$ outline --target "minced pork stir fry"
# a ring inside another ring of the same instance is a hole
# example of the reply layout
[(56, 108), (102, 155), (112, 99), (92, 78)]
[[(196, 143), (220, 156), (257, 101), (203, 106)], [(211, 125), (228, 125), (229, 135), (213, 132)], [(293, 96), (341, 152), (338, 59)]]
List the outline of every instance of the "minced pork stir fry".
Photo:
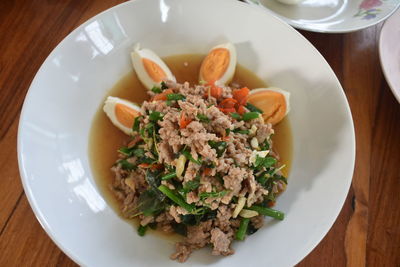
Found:
[(138, 117), (134, 120), (132, 140), (125, 146), (119, 149), (119, 157), (112, 169), (115, 174), (112, 189), (123, 204), (122, 213), (127, 218), (140, 218), (139, 235), (144, 235), (148, 227), (169, 233), (175, 232), (186, 237), (183, 241), (176, 244), (176, 252), (170, 257), (184, 263), (193, 250), (211, 245), (213, 255), (229, 255), (234, 253), (231, 247), (232, 240), (243, 240), (246, 236), (254, 233), (263, 225), (264, 215), (280, 220), (284, 219), (284, 213), (270, 208), (274, 205), (276, 196), (285, 189), (287, 180), (282, 175), (278, 156), (273, 150), (271, 138), (274, 132), (270, 123), (265, 123), (258, 108), (246, 102), (249, 91), (246, 87), (237, 89), (224, 86), (220, 87), (205, 84), (192, 87), (187, 83), (163, 82), (160, 87), (154, 87), (149, 93), (152, 99), (143, 103)]

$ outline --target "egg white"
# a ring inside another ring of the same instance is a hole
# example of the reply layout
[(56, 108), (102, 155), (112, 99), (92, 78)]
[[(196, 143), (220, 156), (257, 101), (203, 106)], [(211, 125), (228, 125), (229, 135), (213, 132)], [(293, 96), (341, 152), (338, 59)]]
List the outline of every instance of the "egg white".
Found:
[(132, 127), (128, 128), (118, 121), (115, 111), (116, 104), (122, 104), (131, 108), (139, 112), (140, 112), (140, 107), (137, 105), (129, 101), (120, 98), (109, 96), (106, 100), (103, 107), (103, 110), (109, 118), (114, 125), (126, 134), (128, 135), (132, 135), (133, 131), (132, 132)]
[[(230, 56), (230, 60), (227, 69), (220, 79), (216, 81), (215, 80), (215, 85), (220, 86), (224, 86), (229, 83), (232, 79), (234, 75), (236, 67), (237, 61), (237, 55), (235, 46), (231, 43), (229, 42), (227, 43), (218, 45), (212, 48), (209, 52), (209, 53), (215, 49), (220, 48), (224, 48), (228, 50)], [(203, 78), (201, 72), (200, 74), (200, 81), (204, 81), (205, 79)]]
[(136, 44), (132, 53), (131, 51), (131, 60), (135, 71), (139, 79), (145, 87), (149, 90), (155, 86), (160, 86), (160, 83), (153, 80), (144, 67), (142, 59), (147, 58), (155, 63), (165, 72), (166, 76), (166, 80), (170, 80), (176, 82), (176, 80), (174, 76), (166, 64), (161, 59), (158, 55), (151, 50), (144, 48), (140, 48), (140, 44)]
[(285, 99), (286, 105), (286, 111), (285, 115), (287, 115), (289, 113), (290, 109), (290, 94), (289, 92), (279, 88), (275, 87), (269, 87), (267, 88), (259, 88), (251, 90), (250, 91), (250, 95), (253, 94), (265, 91), (272, 91), (277, 92), (283, 95)]

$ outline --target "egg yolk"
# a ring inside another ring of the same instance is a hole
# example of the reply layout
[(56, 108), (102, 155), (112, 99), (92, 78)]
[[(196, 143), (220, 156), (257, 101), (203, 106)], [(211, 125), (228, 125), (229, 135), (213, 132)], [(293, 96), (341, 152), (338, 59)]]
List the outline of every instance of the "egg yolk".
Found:
[(222, 48), (216, 48), (209, 53), (203, 61), (200, 70), (201, 75), (204, 80), (208, 82), (216, 81), (222, 77), (226, 71), (228, 67), (230, 60), (230, 54), (228, 49)]
[(263, 112), (262, 116), (263, 116), (265, 122), (272, 123), (270, 124), (274, 125), (281, 121), (285, 117), (287, 108), (285, 98), (283, 94), (277, 92), (271, 91), (265, 91), (252, 94), (249, 95), (248, 102), (261, 109)]
[(134, 120), (138, 115), (139, 117), (139, 112), (138, 112), (127, 106), (119, 103), (117, 103), (115, 107), (115, 114), (118, 121), (124, 126), (128, 128), (130, 128), (133, 126)]
[(142, 62), (146, 71), (152, 80), (157, 83), (161, 82), (165, 77), (166, 79), (166, 74), (162, 68), (157, 64), (153, 61), (149, 59), (143, 57)]

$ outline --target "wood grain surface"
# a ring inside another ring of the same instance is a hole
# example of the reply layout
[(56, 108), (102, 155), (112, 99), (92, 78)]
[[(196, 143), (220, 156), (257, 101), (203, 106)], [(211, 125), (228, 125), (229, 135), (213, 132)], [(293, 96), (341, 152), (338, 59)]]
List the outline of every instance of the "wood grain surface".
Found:
[[(335, 72), (342, 84), (351, 107), (355, 125), (357, 144), (356, 166), (352, 185), (342, 211), (331, 229), (321, 242), (298, 266), (400, 266), (400, 105), (393, 96), (385, 80), (380, 66), (377, 41), (382, 24), (361, 31), (345, 34), (324, 34), (301, 32), (321, 53), (327, 60)], [(79, 25), (96, 14), (123, 1), (114, 0), (0, 0), (0, 175), (0, 266), (77, 266), (50, 239), (42, 229), (35, 217), (28, 203), (21, 184), (17, 162), (16, 141), (19, 116), (25, 95), (35, 74), (47, 56), (66, 35)]]

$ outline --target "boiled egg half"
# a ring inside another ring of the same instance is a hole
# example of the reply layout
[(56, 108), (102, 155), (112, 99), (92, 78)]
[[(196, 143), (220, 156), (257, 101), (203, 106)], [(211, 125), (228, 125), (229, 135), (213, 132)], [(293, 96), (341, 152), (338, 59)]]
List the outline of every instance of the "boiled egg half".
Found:
[(229, 83), (232, 79), (234, 75), (236, 67), (237, 62), (237, 58), (235, 46), (231, 43), (226, 43), (214, 47), (210, 50), (208, 54), (203, 61), (200, 68), (200, 73), (199, 77), (200, 81), (204, 81), (208, 83), (213, 83), (218, 86), (224, 86)]
[(136, 117), (140, 116), (140, 107), (137, 105), (129, 101), (115, 97), (109, 96), (106, 100), (103, 109), (106, 114), (114, 125), (122, 131), (128, 135), (130, 135), (133, 133), (132, 128), (134, 121)]
[(290, 110), (290, 102), (289, 104), (290, 97), (290, 93), (279, 88), (273, 87), (267, 88), (260, 88), (251, 90), (247, 101), (263, 111), (262, 115), (265, 121), (274, 125), (278, 123), (287, 115)]
[(159, 87), (161, 82), (167, 80), (176, 81), (174, 76), (166, 64), (162, 61), (160, 57), (150, 49), (141, 48), (138, 43), (134, 48), (134, 50), (131, 54), (131, 58), (134, 69), (139, 79), (146, 88), (149, 89), (153, 88), (155, 86)]

